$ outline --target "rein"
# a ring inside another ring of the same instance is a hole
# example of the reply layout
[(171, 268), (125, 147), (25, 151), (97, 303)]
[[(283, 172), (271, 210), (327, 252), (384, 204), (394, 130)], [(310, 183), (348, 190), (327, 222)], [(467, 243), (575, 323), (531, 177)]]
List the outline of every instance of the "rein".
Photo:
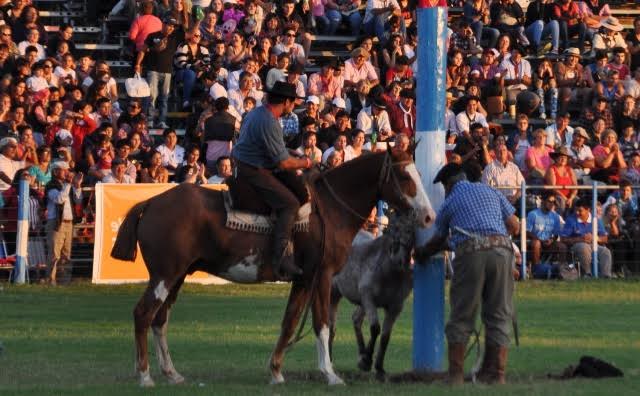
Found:
[[(396, 163), (392, 163), (392, 158), (387, 151), (377, 181), (377, 191), (379, 193), (384, 185), (388, 183), (390, 179), (392, 180), (394, 189), (398, 192), (402, 191), (396, 175), (392, 172), (392, 168), (395, 166), (410, 164), (410, 161), (404, 161)], [(351, 214), (362, 221), (367, 221), (369, 216), (363, 216), (355, 210), (337, 194), (329, 182), (324, 172), (320, 174), (320, 178), (332, 197), (337, 202)]]

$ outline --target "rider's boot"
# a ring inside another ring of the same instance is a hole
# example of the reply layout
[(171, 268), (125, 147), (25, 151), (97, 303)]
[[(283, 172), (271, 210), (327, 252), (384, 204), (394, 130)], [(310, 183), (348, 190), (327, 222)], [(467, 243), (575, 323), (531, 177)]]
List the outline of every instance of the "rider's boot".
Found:
[(293, 244), (290, 240), (286, 239), (284, 240), (276, 241), (274, 248), (273, 261), (273, 270), (276, 277), (282, 279), (289, 279), (293, 276), (302, 275), (303, 273), (302, 269), (295, 265), (295, 258), (293, 252)]

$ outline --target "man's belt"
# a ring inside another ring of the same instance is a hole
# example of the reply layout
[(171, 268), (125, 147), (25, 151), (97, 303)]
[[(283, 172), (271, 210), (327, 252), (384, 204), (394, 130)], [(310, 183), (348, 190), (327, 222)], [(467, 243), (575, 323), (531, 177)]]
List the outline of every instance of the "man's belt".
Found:
[(510, 249), (512, 248), (512, 242), (509, 237), (501, 235), (491, 235), (489, 236), (473, 237), (466, 240), (457, 246), (455, 252), (456, 256), (461, 256), (467, 254), (499, 247)]

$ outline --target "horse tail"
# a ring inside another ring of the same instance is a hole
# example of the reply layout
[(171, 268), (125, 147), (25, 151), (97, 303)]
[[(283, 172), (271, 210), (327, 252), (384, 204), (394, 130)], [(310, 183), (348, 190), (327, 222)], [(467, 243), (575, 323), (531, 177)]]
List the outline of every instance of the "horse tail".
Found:
[(137, 243), (138, 239), (137, 234), (137, 227), (141, 217), (147, 205), (147, 201), (144, 201), (135, 205), (130, 209), (125, 218), (118, 231), (115, 243), (112, 249), (111, 254), (112, 257), (120, 260), (129, 261), (135, 261), (137, 254)]

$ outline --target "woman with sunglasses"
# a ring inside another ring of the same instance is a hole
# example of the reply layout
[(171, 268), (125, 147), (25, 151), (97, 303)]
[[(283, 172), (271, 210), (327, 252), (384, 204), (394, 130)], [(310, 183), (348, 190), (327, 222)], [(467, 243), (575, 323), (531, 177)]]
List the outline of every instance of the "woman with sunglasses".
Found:
[(303, 46), (295, 42), (297, 35), (295, 29), (291, 27), (287, 28), (282, 36), (281, 42), (275, 46), (276, 52), (278, 54), (285, 52), (290, 53), (292, 63), (299, 63), (304, 65), (306, 60), (306, 55)]
[(183, 109), (189, 109), (191, 106), (191, 95), (196, 83), (197, 79), (201, 77), (203, 73), (208, 72), (210, 67), (210, 53), (206, 47), (200, 45), (201, 33), (198, 28), (194, 28), (186, 34), (186, 42), (178, 46), (177, 50), (174, 56), (175, 75), (178, 82), (183, 82), (183, 101), (182, 105)]
[(119, 129), (125, 126), (129, 129), (134, 120), (138, 117), (144, 116), (142, 113), (142, 108), (140, 100), (136, 99), (131, 99), (126, 109), (120, 116), (117, 121), (117, 128)]

